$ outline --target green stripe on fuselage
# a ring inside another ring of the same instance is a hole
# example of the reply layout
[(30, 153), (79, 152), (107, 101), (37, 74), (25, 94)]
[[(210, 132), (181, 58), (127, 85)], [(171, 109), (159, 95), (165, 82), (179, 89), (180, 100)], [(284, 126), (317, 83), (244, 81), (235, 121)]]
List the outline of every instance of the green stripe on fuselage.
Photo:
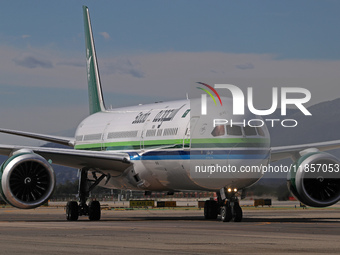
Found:
[(211, 147), (218, 148), (239, 147), (269, 147), (269, 139), (263, 138), (216, 138), (210, 139), (212, 138), (208, 139), (192, 139), (191, 146), (193, 148), (213, 148)]
[[(89, 150), (137, 150), (141, 148), (141, 145), (144, 149), (147, 148), (168, 147), (169, 148), (183, 148), (183, 139), (170, 139), (168, 140), (157, 140), (135, 141), (117, 142), (99, 143), (76, 145), (74, 149)], [(269, 139), (263, 138), (213, 138), (211, 139), (192, 139), (191, 144), (191, 148), (224, 148), (247, 147), (269, 147)], [(185, 140), (184, 146), (189, 146), (189, 140)]]

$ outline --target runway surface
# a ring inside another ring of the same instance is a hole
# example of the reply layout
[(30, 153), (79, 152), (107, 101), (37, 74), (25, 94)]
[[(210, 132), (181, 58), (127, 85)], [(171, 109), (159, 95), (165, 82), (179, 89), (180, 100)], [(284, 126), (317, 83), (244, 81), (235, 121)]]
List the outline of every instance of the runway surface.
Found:
[(203, 210), (108, 210), (102, 210), (102, 220), (98, 222), (90, 222), (86, 217), (82, 217), (76, 222), (66, 222), (64, 208), (45, 207), (32, 210), (21, 210), (10, 208), (0, 208), (0, 254), (139, 254), (266, 254), (285, 254), (290, 253), (295, 254), (314, 253), (340, 254), (340, 208), (322, 209), (280, 209), (244, 208), (244, 221), (240, 223), (231, 222), (225, 223), (215, 220), (203, 220)]

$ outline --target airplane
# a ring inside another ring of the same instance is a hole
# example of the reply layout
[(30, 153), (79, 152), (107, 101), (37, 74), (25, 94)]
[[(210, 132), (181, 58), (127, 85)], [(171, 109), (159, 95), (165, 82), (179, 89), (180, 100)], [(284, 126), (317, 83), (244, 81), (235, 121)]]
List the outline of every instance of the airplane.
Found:
[[(192, 109), (200, 109), (201, 100), (197, 99), (189, 99), (112, 109), (107, 109), (104, 103), (92, 30), (88, 7), (83, 6), (89, 103), (89, 116), (80, 123), (75, 133), (75, 137), (62, 137), (0, 128), (0, 132), (67, 145), (70, 149), (5, 145), (0, 145), (0, 154), (9, 156), (0, 168), (0, 194), (8, 204), (21, 209), (30, 209), (38, 207), (45, 203), (52, 195), (55, 187), (56, 179), (51, 163), (79, 169), (79, 180), (78, 201), (69, 201), (66, 206), (66, 220), (75, 221), (81, 216), (88, 216), (89, 220), (98, 221), (101, 217), (100, 203), (96, 201), (87, 202), (90, 192), (98, 185), (111, 189), (125, 189), (149, 192), (158, 191), (167, 191), (171, 193), (182, 191), (211, 191), (217, 193), (217, 200), (206, 200), (204, 207), (204, 218), (209, 219), (217, 219), (219, 214), (222, 222), (234, 221), (239, 223), (244, 216), (238, 198), (244, 189), (254, 184), (263, 176), (262, 172), (243, 173), (238, 170), (243, 166), (267, 166), (271, 163), (283, 159), (290, 158), (301, 171), (290, 171), (287, 178), (288, 187), (296, 198), (308, 206), (325, 207), (335, 204), (340, 200), (340, 179), (321, 173), (315, 174), (307, 170), (309, 166), (320, 164), (333, 169), (339, 166), (340, 160), (325, 151), (340, 147), (340, 140), (291, 146), (270, 147), (270, 137), (266, 124), (261, 127), (219, 125), (215, 127), (206, 124), (217, 118), (234, 119), (240, 121), (237, 116), (230, 116), (233, 103), (230, 98), (222, 98), (224, 106), (208, 115), (199, 115)], [(225, 173), (217, 178), (213, 178), (212, 174), (203, 171), (216, 164), (231, 166), (238, 171)], [(249, 119), (260, 118), (247, 111), (242, 118)], [(210, 99), (207, 103), (210, 109), (214, 104)], [(195, 173), (197, 166), (201, 172)]]

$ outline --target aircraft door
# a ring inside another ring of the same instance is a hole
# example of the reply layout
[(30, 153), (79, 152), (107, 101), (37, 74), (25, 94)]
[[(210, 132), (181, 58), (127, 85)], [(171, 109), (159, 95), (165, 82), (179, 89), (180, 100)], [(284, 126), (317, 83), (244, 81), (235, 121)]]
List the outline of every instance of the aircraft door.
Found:
[(190, 150), (191, 146), (191, 134), (193, 131), (197, 123), (199, 118), (200, 118), (199, 116), (195, 116), (191, 118), (186, 127), (186, 128), (183, 140), (183, 148), (186, 150)]
[(108, 122), (105, 126), (103, 132), (102, 131), (101, 144), (101, 150), (103, 150), (101, 151), (106, 150), (107, 135), (109, 131), (108, 131), (110, 127), (111, 122)]
[(142, 130), (140, 140), (140, 148), (142, 151), (145, 150), (146, 145), (145, 144), (145, 139), (147, 135), (148, 130), (152, 129), (152, 121), (151, 123), (150, 119), (147, 119), (144, 124)]

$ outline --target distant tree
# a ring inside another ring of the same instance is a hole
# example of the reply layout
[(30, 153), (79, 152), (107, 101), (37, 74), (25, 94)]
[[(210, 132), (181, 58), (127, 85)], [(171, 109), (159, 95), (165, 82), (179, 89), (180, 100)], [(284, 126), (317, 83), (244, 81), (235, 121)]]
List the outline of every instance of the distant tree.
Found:
[(258, 197), (265, 196), (271, 196), (275, 194), (275, 191), (272, 187), (261, 184), (256, 184), (251, 187), (247, 189), (247, 192), (249, 192), (253, 194), (255, 196), (260, 196)]
[(276, 198), (280, 201), (284, 201), (288, 200), (291, 195), (286, 184), (282, 184), (276, 187), (274, 187), (270, 185), (258, 184), (256, 184), (249, 188), (247, 188), (247, 193), (255, 196), (262, 197), (269, 196), (278, 197)]
[(286, 184), (283, 184), (279, 186), (276, 189), (276, 194), (279, 201), (287, 201), (291, 195), (291, 194)]
[[(77, 194), (78, 194), (79, 180), (72, 182), (68, 179), (65, 183), (61, 183), (56, 186), (52, 199), (61, 198), (66, 198), (71, 197)], [(99, 196), (99, 197), (112, 194), (110, 189), (109, 189), (97, 186), (92, 190), (91, 195), (94, 196)]]
[(69, 197), (73, 195), (78, 193), (78, 180), (72, 182), (68, 180), (64, 183), (61, 183), (56, 186), (54, 193), (52, 197), (53, 198)]

